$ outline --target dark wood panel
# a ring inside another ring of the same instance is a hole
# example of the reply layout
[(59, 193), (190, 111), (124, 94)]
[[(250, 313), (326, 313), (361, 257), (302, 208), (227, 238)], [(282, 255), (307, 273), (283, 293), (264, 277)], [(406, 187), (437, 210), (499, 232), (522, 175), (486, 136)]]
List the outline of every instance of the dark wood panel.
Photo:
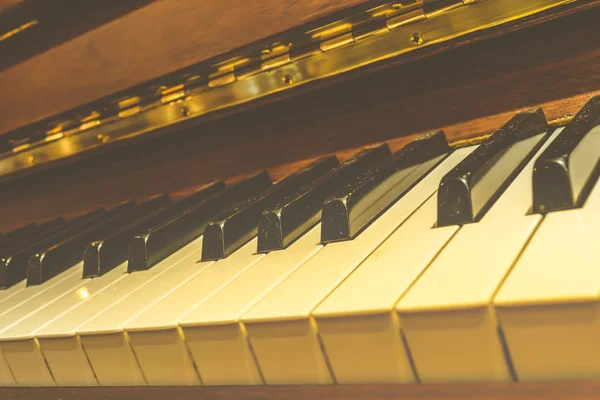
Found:
[(558, 382), (556, 383), (521, 383), (517, 384), (479, 383), (420, 385), (347, 385), (333, 386), (217, 387), (149, 387), (127, 388), (29, 388), (25, 389), (13, 388), (0, 389), (0, 397), (5, 400), (44, 399), (79, 400), (115, 400), (136, 399), (157, 400), (161, 399), (178, 400), (188, 399), (249, 400), (332, 400), (336, 399), (353, 400), (468, 400), (556, 400), (560, 399), (587, 400), (597, 399), (600, 391), (600, 382)]
[(204, 0), (163, 0), (154, 2), (6, 70), (0, 74), (0, 87), (11, 96), (1, 96), (0, 107), (3, 111), (0, 121), (0, 133), (28, 124), (159, 76), (211, 58), (239, 47), (353, 6), (367, 3), (367, 0), (277, 0), (230, 0), (226, 1)]
[(192, 128), (62, 166), (2, 185), (0, 203), (0, 230), (57, 215), (73, 215), (101, 205), (112, 204), (127, 198), (143, 198), (157, 193), (187, 190), (215, 179), (231, 179), (266, 168), (277, 178), (316, 156), (334, 153), (344, 156), (369, 143), (389, 141), (397, 148), (415, 134), (443, 127), (453, 141), (488, 133), (506, 122), (514, 112), (528, 107), (543, 106), (551, 119), (575, 113), (593, 93), (600, 92), (600, 47), (596, 44), (600, 33), (600, 8), (588, 11), (387, 69), (230, 116)]

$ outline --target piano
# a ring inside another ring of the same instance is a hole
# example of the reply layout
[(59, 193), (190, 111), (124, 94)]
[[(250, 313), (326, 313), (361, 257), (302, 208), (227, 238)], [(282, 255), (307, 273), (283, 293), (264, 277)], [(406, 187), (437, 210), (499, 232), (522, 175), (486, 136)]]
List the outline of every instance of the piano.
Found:
[(216, 398), (220, 399), (333, 398), (461, 399), (466, 398), (594, 398), (600, 384), (598, 240), (600, 236), (600, 75), (597, 68), (600, 2), (559, 0), (401, 1), (245, 2), (138, 1), (119, 6), (63, 0), (59, 8), (37, 1), (0, 1), (0, 80), (5, 88), (0, 125), (0, 398), (5, 399), (54, 398), (59, 399)]

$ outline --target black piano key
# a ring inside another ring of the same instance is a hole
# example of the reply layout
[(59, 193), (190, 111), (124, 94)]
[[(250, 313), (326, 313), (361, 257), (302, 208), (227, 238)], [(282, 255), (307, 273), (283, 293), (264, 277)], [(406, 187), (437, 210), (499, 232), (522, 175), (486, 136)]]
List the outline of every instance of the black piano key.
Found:
[(32, 223), (20, 227), (12, 231), (6, 233), (0, 240), (0, 252), (8, 248), (12, 248), (16, 244), (30, 236), (35, 233), (39, 227), (36, 223)]
[[(83, 259), (84, 263), (83, 268), (83, 278), (89, 278), (103, 275), (127, 260), (128, 249), (130, 241), (142, 226), (158, 214), (162, 212), (171, 205), (171, 200), (169, 196), (165, 194), (151, 199), (137, 207), (130, 217), (131, 221), (109, 233), (106, 238), (92, 242), (85, 248)], [(196, 192), (195, 197), (199, 197)]]
[(220, 181), (206, 186), (177, 202), (160, 208), (134, 222), (128, 226), (124, 226), (120, 231), (104, 240), (92, 242), (85, 250), (84, 257), (83, 277), (92, 277), (102, 275), (127, 260), (130, 243), (136, 235), (141, 235), (152, 229), (162, 226), (179, 217), (187, 210), (196, 205), (200, 204), (212, 196), (225, 190), (226, 186), (224, 182)]
[(131, 242), (129, 249), (128, 272), (147, 270), (203, 234), (207, 223), (216, 216), (243, 200), (263, 192), (272, 185), (270, 178), (266, 172), (261, 172), (215, 195), (201, 203), (181, 210), (174, 218), (169, 221), (156, 224), (145, 233), (134, 237)]
[(205, 186), (191, 194), (187, 196), (173, 204), (172, 210), (177, 211), (193, 205), (204, 201), (212, 196), (217, 193), (222, 191), (226, 189), (226, 184), (222, 181), (217, 181)]
[(355, 177), (363, 174), (371, 165), (391, 156), (388, 145), (384, 145), (364, 150), (347, 160), (341, 165), (333, 169), (310, 185), (298, 196), (286, 199), (271, 209), (263, 212), (258, 225), (258, 241), (257, 252), (262, 253), (286, 248), (320, 220), (323, 203), (332, 195), (336, 193)]
[(600, 173), (600, 96), (595, 96), (584, 106), (551, 144), (550, 144), (535, 162), (533, 176), (533, 210), (537, 213), (544, 213), (566, 209), (581, 207), (587, 198)]
[(264, 253), (285, 248), (310, 228), (317, 223), (320, 218), (321, 204), (331, 191), (334, 179), (340, 176), (341, 170), (337, 156), (324, 157), (324, 161), (331, 165), (332, 170), (305, 186), (298, 195), (294, 194), (286, 196), (271, 209), (263, 211), (258, 223), (257, 252)]
[(438, 214), (437, 227), (468, 223), (479, 220), (535, 154), (543, 143), (547, 139), (549, 130), (544, 113), (540, 108), (518, 114), (480, 145), (468, 156), (442, 178), (438, 192)]
[(0, 257), (0, 288), (8, 288), (26, 278), (29, 258), (37, 252), (62, 241), (80, 231), (96, 223), (105, 217), (106, 211), (103, 207), (73, 219), (64, 225), (50, 226), (48, 230), (40, 231), (39, 234), (32, 238), (31, 242), (21, 244), (3, 253)]
[(150, 230), (151, 230), (166, 224), (173, 220), (178, 218), (189, 209), (204, 203), (208, 199), (219, 193), (223, 192), (227, 188), (225, 183), (222, 181), (217, 181), (203, 187), (192, 194), (159, 210), (152, 214), (140, 224), (136, 230), (134, 235), (143, 234)]
[(287, 198), (293, 198), (302, 193), (304, 187), (325, 174), (335, 166), (329, 158), (322, 158), (295, 172), (267, 190), (250, 198), (218, 216), (206, 226), (203, 239), (202, 254), (202, 261), (216, 260), (226, 257), (258, 234), (258, 223), (263, 211), (270, 209)]
[(326, 201), (323, 207), (322, 216), (321, 240), (323, 244), (355, 238), (360, 232), (414, 186), (423, 177), (449, 154), (451, 150), (443, 132), (439, 131), (424, 136), (412, 142), (394, 154), (391, 159), (373, 165), (363, 178)]
[(65, 226), (66, 222), (64, 218), (60, 217), (43, 223), (35, 225), (35, 229), (29, 230), (26, 235), (19, 235), (12, 240), (7, 240), (0, 251), (0, 254), (8, 254), (16, 250), (27, 246), (44, 238), (44, 235), (50, 234), (55, 231), (59, 230)]
[(86, 246), (91, 242), (102, 238), (107, 234), (123, 224), (131, 221), (131, 217), (135, 214), (136, 205), (135, 201), (130, 201), (119, 205), (107, 211), (104, 218), (96, 224), (88, 227), (65, 240), (50, 247), (37, 252), (30, 257), (27, 270), (27, 286), (36, 285), (40, 284), (48, 280), (73, 266), (76, 263), (82, 260)]

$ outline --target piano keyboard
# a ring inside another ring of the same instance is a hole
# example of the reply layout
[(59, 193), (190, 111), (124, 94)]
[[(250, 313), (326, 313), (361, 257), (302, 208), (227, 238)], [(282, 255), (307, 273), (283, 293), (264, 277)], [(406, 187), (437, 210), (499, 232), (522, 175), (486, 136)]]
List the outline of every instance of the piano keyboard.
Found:
[(218, 181), (175, 203), (165, 194), (138, 204), (132, 201), (66, 221), (61, 218), (39, 224), (31, 224), (0, 236), (0, 386), (251, 385), (506, 381), (600, 378), (599, 349), (596, 338), (600, 335), (600, 270), (595, 264), (600, 227), (600, 184), (599, 180), (600, 97), (592, 98), (565, 128), (550, 128), (541, 109), (519, 113), (479, 145), (451, 150), (442, 131), (423, 136), (394, 154), (386, 144), (367, 149), (340, 164), (336, 157), (324, 157), (274, 184), (265, 171), (229, 187)]

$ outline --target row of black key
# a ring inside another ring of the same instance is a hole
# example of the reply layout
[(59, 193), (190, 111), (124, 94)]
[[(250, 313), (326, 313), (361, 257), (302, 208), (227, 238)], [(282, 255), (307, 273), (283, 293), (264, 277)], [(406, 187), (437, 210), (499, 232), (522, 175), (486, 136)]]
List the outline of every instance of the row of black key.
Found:
[[(30, 224), (0, 237), (0, 287), (8, 287), (26, 278), (29, 285), (45, 282), (80, 261), (84, 261), (84, 277), (100, 276), (128, 260), (128, 271), (146, 270), (197, 238), (203, 236), (202, 260), (216, 260), (227, 257), (257, 235), (257, 251), (262, 253), (284, 249), (321, 220), (322, 244), (353, 239), (424, 177), (452, 151), (441, 131), (419, 138), (394, 154), (384, 145), (364, 150), (342, 164), (333, 156), (320, 159), (273, 185), (266, 171), (228, 187), (221, 181), (210, 185), (179, 202), (172, 204), (168, 195), (159, 196), (139, 205), (129, 201), (108, 210), (100, 209), (68, 222), (59, 218), (40, 225)], [(441, 179), (438, 195), (438, 226), (469, 223), (478, 221), (546, 141), (552, 130), (540, 108), (516, 115)], [(599, 154), (594, 145), (600, 132), (600, 97), (594, 97), (536, 160), (533, 178), (533, 211), (542, 213), (581, 206), (600, 173), (598, 165)]]

